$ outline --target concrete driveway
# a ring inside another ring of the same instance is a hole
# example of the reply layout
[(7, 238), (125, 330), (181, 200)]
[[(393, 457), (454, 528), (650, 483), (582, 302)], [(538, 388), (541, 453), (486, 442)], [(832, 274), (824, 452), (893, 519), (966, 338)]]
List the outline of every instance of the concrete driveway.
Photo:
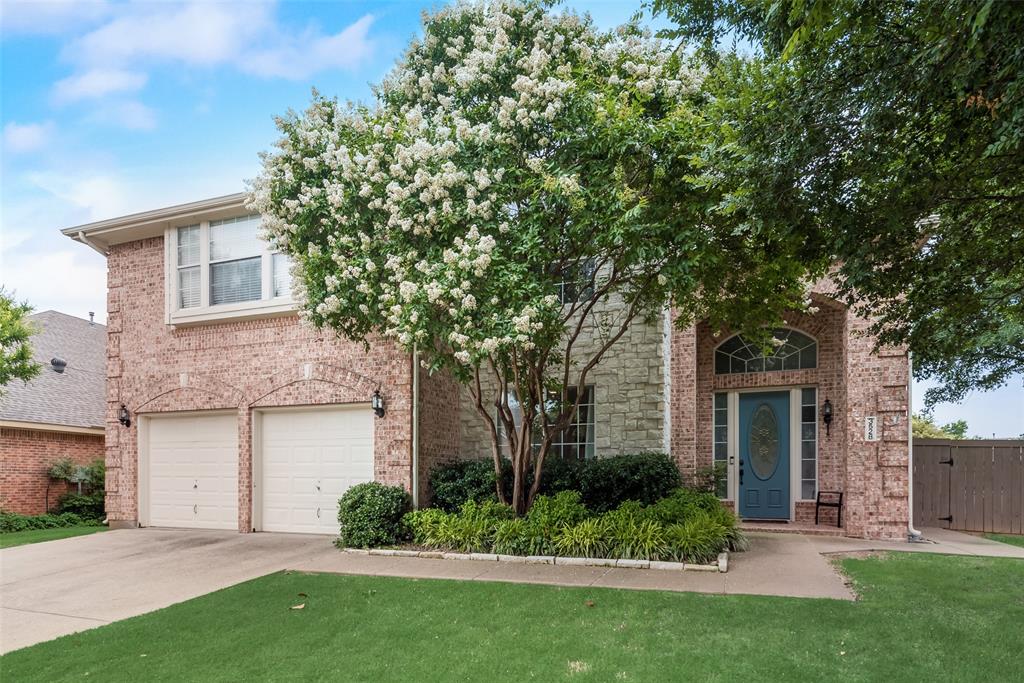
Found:
[(323, 556), (339, 555), (330, 537), (287, 534), (242, 534), (219, 531), (140, 529), (109, 531), (92, 535), (15, 547), (0, 550), (0, 653), (161, 608), (267, 574), (307, 563)]

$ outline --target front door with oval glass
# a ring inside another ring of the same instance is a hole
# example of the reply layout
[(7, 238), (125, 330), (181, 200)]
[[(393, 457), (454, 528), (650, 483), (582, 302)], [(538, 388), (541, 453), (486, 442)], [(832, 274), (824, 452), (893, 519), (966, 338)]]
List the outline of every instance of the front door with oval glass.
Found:
[(788, 391), (741, 393), (739, 397), (739, 512), (742, 518), (761, 519), (790, 519), (790, 422), (789, 407), (790, 395)]

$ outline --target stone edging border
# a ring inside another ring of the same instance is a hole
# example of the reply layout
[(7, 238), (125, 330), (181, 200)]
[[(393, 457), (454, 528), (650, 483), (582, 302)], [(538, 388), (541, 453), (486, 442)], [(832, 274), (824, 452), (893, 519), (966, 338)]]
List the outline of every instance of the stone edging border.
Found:
[(372, 549), (344, 548), (344, 552), (357, 555), (399, 557), (411, 557), (427, 559), (434, 559), (501, 562), (527, 564), (541, 564), (563, 566), (588, 566), (679, 571), (728, 572), (729, 550), (719, 554), (715, 564), (697, 564), (677, 562), (602, 558), (590, 558), (547, 556), (524, 556), (483, 553), (458, 553), (438, 551), (424, 551), (376, 548)]

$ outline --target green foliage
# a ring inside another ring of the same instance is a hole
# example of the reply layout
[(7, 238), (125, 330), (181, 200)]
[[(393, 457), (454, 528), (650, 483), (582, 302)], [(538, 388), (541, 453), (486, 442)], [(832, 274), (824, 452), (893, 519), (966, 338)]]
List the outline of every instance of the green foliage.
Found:
[(579, 492), (565, 491), (553, 496), (539, 496), (525, 517), (515, 517), (511, 508), (493, 501), (478, 503), (469, 500), (455, 514), (432, 509), (408, 513), (403, 523), (417, 544), (440, 549), (462, 552), (488, 552), (513, 555), (556, 555), (578, 557), (604, 557), (653, 560), (672, 558), (693, 562), (707, 562), (724, 549), (745, 549), (745, 539), (737, 526), (735, 516), (710, 493), (680, 489), (650, 507), (636, 501), (627, 501), (602, 515), (593, 515), (583, 506)]
[(654, 503), (682, 484), (679, 471), (671, 456), (662, 453), (651, 452), (623, 455), (587, 461), (582, 471), (581, 490), (584, 502), (589, 509), (601, 512), (617, 507), (622, 501), (633, 500), (647, 504)]
[(429, 482), (432, 494), (431, 499), (433, 505), (449, 512), (456, 511), (465, 501), (475, 501), (496, 500), (495, 474), (493, 461), (489, 460), (459, 460), (434, 466), (429, 475)]
[(30, 342), (30, 338), (36, 331), (27, 317), (33, 309), (26, 303), (18, 303), (0, 286), (0, 395), (4, 394), (2, 388), (17, 378), (27, 383), (40, 372), (41, 366), (33, 360), (33, 354)]
[(58, 500), (56, 508), (58, 513), (72, 513), (84, 519), (101, 520), (105, 517), (105, 493), (102, 491), (85, 494), (78, 494), (74, 492), (65, 493)]
[(366, 482), (352, 487), (345, 492), (339, 501), (338, 519), (341, 527), (340, 537), (336, 543), (341, 547), (370, 547), (394, 544), (401, 540), (406, 530), (402, 521), (411, 504), (409, 495), (402, 487), (385, 485), (377, 482)]
[(586, 557), (591, 558), (608, 557), (609, 547), (608, 521), (602, 517), (593, 517), (583, 520), (573, 526), (564, 526), (555, 533), (554, 545), (558, 555), (570, 557)]
[(914, 438), (931, 439), (966, 439), (968, 427), (966, 420), (960, 420), (938, 427), (928, 414), (912, 414), (912, 429)]
[(32, 530), (58, 528), (87, 525), (100, 525), (99, 519), (90, 517), (83, 517), (71, 512), (30, 516), (7, 512), (0, 512), (0, 533), (8, 533)]
[[(678, 25), (674, 37), (703, 41), (710, 72), (705, 84), (715, 104), (707, 110), (706, 182), (714, 183), (730, 200), (704, 217), (710, 223), (742, 215), (754, 226), (785, 220), (801, 226), (810, 243), (836, 259), (841, 295), (871, 317), (880, 344), (910, 345), (916, 377), (939, 382), (925, 394), (926, 405), (963, 400), (969, 390), (1001, 387), (1024, 370), (1024, 108), (1024, 16), (1019, 3), (970, 0), (902, 0), (805, 2), (801, 0), (653, 0), (652, 7)], [(709, 49), (728, 34), (749, 41), (762, 53), (747, 59)]]
[[(431, 371), (448, 370), (481, 406), (506, 405), (511, 392), (522, 408), (517, 419), (506, 409), (496, 426), (492, 412), (479, 410), (497, 452), (500, 426), (514, 454), (513, 508), (521, 515), (541, 490), (543, 478), (523, 486), (534, 471), (531, 440), (538, 430), (548, 440), (564, 429), (576, 406), (567, 398), (572, 387), (580, 396), (590, 372), (635, 323), (658, 314), (670, 299), (679, 325), (702, 319), (756, 330), (802, 303), (804, 278), (823, 269), (801, 225), (791, 222), (705, 221), (710, 209), (729, 202), (715, 182), (693, 181), (707, 165), (702, 123), (710, 100), (687, 51), (653, 39), (635, 21), (615, 31), (597, 29), (590, 18), (557, 10), (545, 0), (459, 4), (425, 15), (422, 32), (374, 94), (373, 104), (343, 104), (315, 93), (307, 111), (278, 118), (280, 138), (252, 186), (249, 207), (260, 213), (272, 245), (294, 259), (303, 314), (312, 324), (361, 342), (386, 338), (409, 350), (415, 345)], [(605, 317), (604, 344), (576, 344), (584, 323), (614, 300), (628, 303), (615, 316)], [(564, 306), (556, 292), (569, 276), (591, 295)]]
[(53, 462), (48, 469), (47, 474), (51, 479), (70, 482), (77, 468), (77, 466), (72, 459), (68, 457), (64, 457)]

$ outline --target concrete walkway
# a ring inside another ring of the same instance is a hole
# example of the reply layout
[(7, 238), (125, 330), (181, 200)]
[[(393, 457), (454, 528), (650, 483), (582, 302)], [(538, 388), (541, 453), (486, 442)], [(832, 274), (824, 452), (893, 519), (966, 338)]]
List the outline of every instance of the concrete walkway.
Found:
[(828, 554), (881, 550), (1024, 558), (1024, 549), (956, 532), (928, 529), (925, 534), (936, 543), (912, 544), (790, 534), (751, 533), (750, 551), (733, 554), (727, 574), (610, 568), (561, 566), (354, 555), (336, 551), (328, 537), (279, 534), (239, 534), (231, 532), (142, 529), (116, 531), (0, 550), (0, 653), (160, 608), (283, 569), (365, 575), (531, 583), (573, 586), (847, 599), (854, 597), (831, 563)]

